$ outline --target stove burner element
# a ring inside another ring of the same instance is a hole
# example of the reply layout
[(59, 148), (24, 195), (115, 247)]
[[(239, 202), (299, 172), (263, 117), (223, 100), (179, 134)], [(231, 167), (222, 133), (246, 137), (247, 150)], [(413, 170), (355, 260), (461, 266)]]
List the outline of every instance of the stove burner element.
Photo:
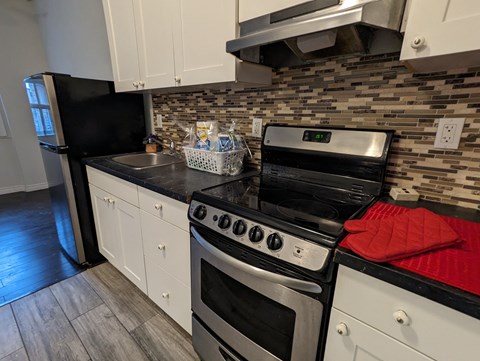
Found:
[(334, 207), (318, 201), (303, 199), (292, 199), (288, 200), (284, 200), (277, 205), (277, 210), (283, 215), (292, 219), (310, 223), (313, 224), (319, 224), (319, 219), (325, 219), (332, 220), (336, 219), (339, 215), (338, 211)]

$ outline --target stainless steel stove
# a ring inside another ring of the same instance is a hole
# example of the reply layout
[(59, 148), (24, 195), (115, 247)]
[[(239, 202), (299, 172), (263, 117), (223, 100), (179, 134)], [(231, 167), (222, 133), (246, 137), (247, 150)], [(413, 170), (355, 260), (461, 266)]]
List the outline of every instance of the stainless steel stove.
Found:
[(332, 298), (336, 268), (331, 260), (335, 247), (344, 235), (343, 222), (358, 217), (375, 201), (382, 192), (388, 153), (394, 132), (350, 129), (316, 128), (271, 125), (266, 127), (262, 145), (262, 170), (260, 174), (194, 193), (189, 211), (191, 226), (193, 341), (195, 349), (204, 360), (298, 360), (305, 361), (322, 359), (326, 330)]

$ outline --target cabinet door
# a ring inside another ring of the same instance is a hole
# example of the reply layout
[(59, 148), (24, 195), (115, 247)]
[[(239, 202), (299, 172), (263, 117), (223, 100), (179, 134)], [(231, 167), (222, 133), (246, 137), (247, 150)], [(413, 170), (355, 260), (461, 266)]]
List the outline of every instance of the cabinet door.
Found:
[(172, 0), (133, 0), (135, 5), (134, 9), (137, 34), (139, 65), (143, 83), (140, 88), (145, 89), (149, 89), (174, 86), (175, 84), (172, 24)]
[(103, 5), (106, 22), (107, 32), (109, 43), (113, 74), (115, 85), (116, 92), (136, 90), (139, 89), (133, 85), (140, 80), (139, 65), (133, 5), (132, 0), (103, 0)]
[(116, 241), (121, 245), (123, 255), (120, 270), (125, 276), (141, 290), (146, 293), (147, 289), (145, 273), (145, 268), (141, 226), (140, 219), (140, 212), (138, 208), (118, 198), (113, 198), (113, 206), (115, 213), (115, 228), (117, 232), (117, 237)]
[[(473, 35), (480, 30), (480, 2), (477, 0), (412, 0), (407, 22), (401, 56), (401, 60), (406, 60), (458, 53), (468, 52), (480, 49), (480, 37)], [(414, 44), (415, 38), (424, 38), (424, 43)], [(478, 55), (476, 63), (478, 63)]]
[(120, 268), (122, 263), (122, 249), (116, 237), (116, 233), (115, 224), (116, 224), (115, 215), (111, 201), (113, 200), (111, 195), (91, 184), (90, 185), (90, 191), (95, 225), (99, 248), (100, 253), (113, 265), (117, 268)]
[(196, 0), (175, 0), (176, 13), (173, 17), (174, 21), (174, 37), (175, 71), (178, 81), (177, 85), (192, 85), (230, 81), (235, 81), (236, 60), (233, 55), (226, 53), (226, 41), (235, 38), (237, 25), (236, 6), (236, 0), (206, 0), (200, 2)]
[[(369, 326), (333, 308), (330, 319), (324, 360), (329, 361), (428, 361), (434, 360), (399, 342)], [(344, 325), (343, 333), (339, 334), (337, 330), (337, 325)]]

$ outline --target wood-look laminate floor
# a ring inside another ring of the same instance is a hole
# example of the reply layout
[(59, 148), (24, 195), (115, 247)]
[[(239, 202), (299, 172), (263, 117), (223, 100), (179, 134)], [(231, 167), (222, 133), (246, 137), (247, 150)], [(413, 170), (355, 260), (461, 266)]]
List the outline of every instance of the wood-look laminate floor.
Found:
[(0, 361), (48, 361), (67, 360), (120, 361), (199, 361), (191, 343), (191, 337), (173, 321), (144, 294), (108, 263), (104, 263), (0, 308)]
[(63, 252), (58, 240), (48, 190), (15, 193), (0, 196), (0, 306), (72, 276), (83, 270), (67, 257)]

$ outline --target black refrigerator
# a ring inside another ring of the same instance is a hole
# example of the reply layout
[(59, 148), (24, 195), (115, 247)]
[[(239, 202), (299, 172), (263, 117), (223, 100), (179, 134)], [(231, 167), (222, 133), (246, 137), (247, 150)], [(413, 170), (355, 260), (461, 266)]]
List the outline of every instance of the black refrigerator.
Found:
[(26, 78), (24, 82), (44, 163), (59, 241), (66, 252), (77, 264), (95, 264), (104, 258), (99, 254), (85, 166), (81, 158), (139, 151), (143, 149), (142, 141), (146, 133), (143, 100), (142, 94), (115, 93), (113, 82), (78, 78), (63, 74), (41, 73)]

